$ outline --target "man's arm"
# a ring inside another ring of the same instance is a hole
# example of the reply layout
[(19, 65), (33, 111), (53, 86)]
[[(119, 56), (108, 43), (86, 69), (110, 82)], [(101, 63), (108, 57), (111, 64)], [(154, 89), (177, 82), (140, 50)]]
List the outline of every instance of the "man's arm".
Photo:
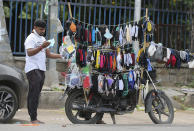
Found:
[(40, 47), (27, 49), (28, 56), (33, 56), (42, 50), (43, 49), (40, 45)]
[(45, 41), (42, 45), (36, 48), (31, 48), (27, 49), (28, 56), (32, 56), (38, 53), (44, 48), (45, 48), (50, 45), (50, 42)]
[(48, 58), (52, 58), (57, 59), (57, 58), (61, 58), (63, 57), (59, 54), (51, 53), (49, 49), (46, 49), (46, 55)]

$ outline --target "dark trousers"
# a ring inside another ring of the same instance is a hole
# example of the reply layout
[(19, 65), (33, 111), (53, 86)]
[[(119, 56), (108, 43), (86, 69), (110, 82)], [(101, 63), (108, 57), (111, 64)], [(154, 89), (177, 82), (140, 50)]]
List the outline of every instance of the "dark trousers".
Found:
[(40, 93), (42, 89), (44, 82), (45, 76), (44, 71), (38, 70), (40, 69), (36, 69), (31, 71), (27, 73), (26, 73), (29, 84), (29, 89), (27, 101), (27, 105), (29, 116), (30, 114), (31, 121), (37, 120), (37, 110), (39, 102)]

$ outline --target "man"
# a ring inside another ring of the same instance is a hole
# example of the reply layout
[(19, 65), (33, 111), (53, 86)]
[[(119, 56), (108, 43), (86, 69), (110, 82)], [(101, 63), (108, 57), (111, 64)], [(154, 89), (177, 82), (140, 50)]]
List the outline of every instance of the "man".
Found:
[(50, 44), (44, 37), (46, 25), (45, 21), (39, 19), (34, 22), (34, 28), (32, 32), (27, 38), (25, 41), (26, 60), (25, 69), (25, 73), (26, 73), (29, 84), (29, 90), (28, 94), (27, 103), (28, 112), (30, 116), (31, 119), (31, 123), (44, 123), (37, 119), (37, 111), (39, 100), (40, 93), (42, 89), (44, 82), (45, 76), (44, 72), (46, 71), (46, 57), (50, 58), (54, 58), (54, 59), (58, 58), (62, 58), (61, 55), (52, 53), (51, 54), (48, 48), (47, 48)]

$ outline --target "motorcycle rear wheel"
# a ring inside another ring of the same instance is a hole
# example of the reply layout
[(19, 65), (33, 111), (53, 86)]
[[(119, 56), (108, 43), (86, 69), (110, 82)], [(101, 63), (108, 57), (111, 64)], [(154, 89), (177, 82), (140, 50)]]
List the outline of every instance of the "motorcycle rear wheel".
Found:
[(152, 107), (151, 111), (147, 114), (149, 114), (149, 116), (153, 122), (153, 123), (158, 124), (171, 124), (173, 122), (174, 116), (174, 109), (172, 104), (169, 98), (163, 93), (161, 93), (160, 97), (156, 96), (154, 98), (152, 101)]
[[(77, 110), (73, 109), (73, 104), (86, 104), (84, 97), (84, 94), (82, 90), (78, 90), (74, 92), (69, 95), (68, 95), (65, 105), (65, 109), (66, 115), (71, 122), (75, 124), (96, 124), (101, 118), (102, 120), (103, 114), (103, 113), (92, 112), (90, 111)], [(91, 105), (91, 104), (95, 106), (97, 104), (98, 100), (95, 95), (94, 95), (91, 100), (89, 105)]]

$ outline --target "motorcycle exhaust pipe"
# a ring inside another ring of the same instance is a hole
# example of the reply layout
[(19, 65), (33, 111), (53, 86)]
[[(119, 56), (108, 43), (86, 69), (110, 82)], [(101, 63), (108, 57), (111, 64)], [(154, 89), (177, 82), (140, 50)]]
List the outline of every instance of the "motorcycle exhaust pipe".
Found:
[(72, 106), (73, 110), (77, 110), (88, 111), (92, 112), (105, 113), (116, 112), (116, 110), (112, 108), (102, 107), (97, 107), (97, 108), (93, 106), (88, 105), (90, 106), (86, 106), (84, 103), (83, 105), (74, 103), (73, 105), (72, 103)]

